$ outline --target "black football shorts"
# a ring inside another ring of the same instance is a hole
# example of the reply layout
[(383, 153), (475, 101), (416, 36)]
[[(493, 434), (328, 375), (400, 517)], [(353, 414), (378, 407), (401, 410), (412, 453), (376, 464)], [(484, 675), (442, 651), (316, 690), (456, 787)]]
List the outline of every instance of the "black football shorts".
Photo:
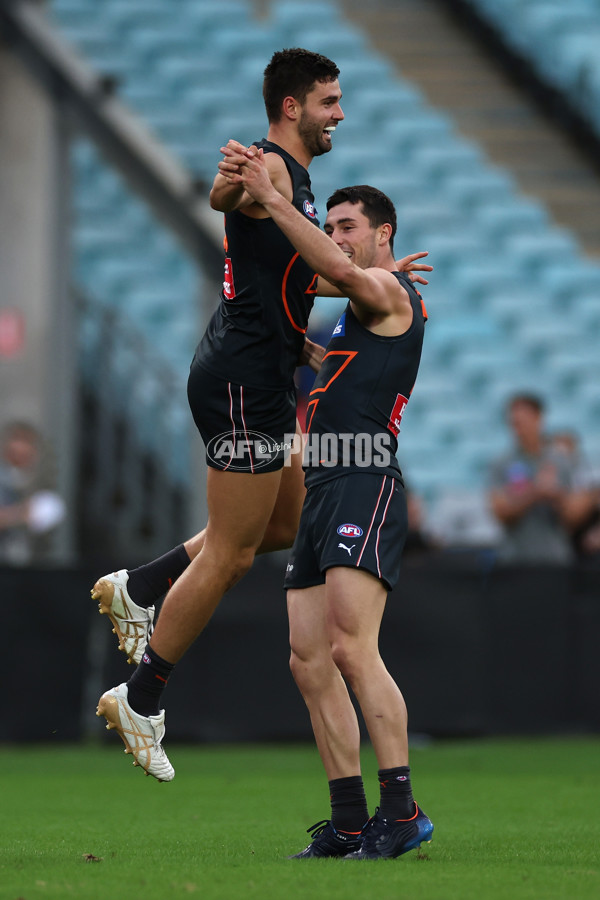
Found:
[(297, 536), (290, 554), (284, 584), (285, 589), (309, 587), (324, 583), (327, 569), (338, 566), (365, 569), (381, 580), (389, 591), (394, 587), (399, 577), (401, 555), (407, 532), (407, 505), (402, 481), (389, 475), (382, 475), (370, 472), (353, 472), (310, 487), (304, 503)]
[(294, 386), (287, 391), (271, 391), (252, 388), (230, 382), (213, 375), (194, 360), (188, 380), (188, 400), (193, 417), (206, 448), (206, 461), (208, 466), (225, 471), (234, 471), (254, 474), (276, 471), (282, 468), (291, 450), (296, 428), (296, 392)]

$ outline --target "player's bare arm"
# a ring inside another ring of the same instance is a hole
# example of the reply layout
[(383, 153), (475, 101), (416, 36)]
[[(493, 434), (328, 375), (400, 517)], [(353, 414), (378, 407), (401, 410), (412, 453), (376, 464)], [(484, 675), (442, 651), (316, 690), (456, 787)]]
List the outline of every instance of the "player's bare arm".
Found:
[[(389, 269), (375, 267), (361, 268), (349, 257), (350, 251), (346, 251), (326, 234), (318, 230), (275, 189), (269, 178), (262, 153), (249, 150), (246, 155), (248, 161), (240, 168), (240, 174), (232, 176), (234, 182), (244, 184), (246, 191), (263, 206), (309, 265), (320, 273), (354, 303), (366, 312), (381, 318), (392, 316), (399, 319), (397, 333), (401, 333), (412, 321), (412, 310), (408, 295), (392, 274), (396, 264), (390, 254)], [(356, 224), (349, 220), (336, 226), (349, 232)], [(383, 234), (383, 230), (390, 227), (384, 225), (377, 231)]]
[[(428, 264), (418, 263), (415, 261), (428, 256), (428, 251), (424, 251), (412, 254), (396, 261), (396, 271), (405, 272), (413, 283), (419, 283), (425, 285), (429, 283), (419, 272), (433, 272), (433, 266)], [(338, 287), (328, 282), (323, 276), (319, 276), (317, 284), (317, 295), (323, 297), (339, 298), (344, 296)]]
[(302, 352), (298, 361), (298, 366), (308, 365), (314, 373), (319, 373), (321, 366), (323, 357), (325, 353), (325, 348), (307, 338), (305, 338)]
[[(220, 148), (223, 158), (218, 165), (219, 171), (215, 178), (210, 194), (210, 203), (212, 208), (225, 213), (235, 210), (242, 210), (247, 214), (255, 218), (267, 218), (268, 214), (245, 190), (242, 184), (233, 181), (233, 176), (238, 175), (241, 167), (246, 160), (249, 148), (233, 139), (224, 147)], [(270, 153), (265, 156), (265, 163), (273, 186), (287, 199), (291, 201), (293, 190), (290, 176), (283, 160), (278, 154)]]

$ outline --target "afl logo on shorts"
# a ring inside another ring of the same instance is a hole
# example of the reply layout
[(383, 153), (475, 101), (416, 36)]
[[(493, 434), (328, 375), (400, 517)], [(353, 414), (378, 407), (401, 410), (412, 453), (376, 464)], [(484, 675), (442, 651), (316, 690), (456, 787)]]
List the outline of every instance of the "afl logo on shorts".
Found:
[(248, 430), (241, 432), (235, 431), (225, 432), (210, 439), (206, 446), (207, 456), (216, 469), (247, 472), (253, 472), (268, 465), (278, 459), (286, 459), (292, 449), (292, 442), (284, 435), (284, 440), (279, 442), (262, 433)]
[(337, 532), (340, 536), (349, 537), (359, 537), (363, 535), (363, 531), (360, 527), (353, 524), (342, 524), (337, 528)]
[(309, 200), (305, 200), (303, 204), (303, 209), (305, 214), (312, 219), (316, 218), (317, 212), (315, 207)]

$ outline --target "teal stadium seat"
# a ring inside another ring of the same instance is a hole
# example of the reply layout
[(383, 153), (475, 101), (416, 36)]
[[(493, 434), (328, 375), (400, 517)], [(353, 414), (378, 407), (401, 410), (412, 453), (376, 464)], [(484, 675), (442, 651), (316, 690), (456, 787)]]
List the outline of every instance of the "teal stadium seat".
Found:
[(242, 57), (246, 54), (261, 57), (265, 64), (278, 47), (276, 39), (271, 30), (252, 23), (237, 23), (233, 20), (232, 23), (223, 24), (210, 34), (209, 40), (212, 54), (217, 54), (228, 57), (233, 60), (237, 57)]
[(313, 26), (312, 23), (308, 23), (303, 27), (294, 30), (294, 46), (306, 47), (323, 54), (335, 61), (343, 73), (344, 66), (349, 67), (357, 55), (369, 52), (367, 40), (363, 32), (356, 28), (344, 23), (340, 23), (334, 28), (325, 29)]
[[(177, 11), (179, 20), (184, 27), (188, 26), (197, 31), (202, 30), (213, 31), (222, 27), (225, 22), (234, 22), (240, 25), (247, 24), (255, 24), (253, 17), (253, 4), (245, 0), (195, 0), (177, 0)], [(173, 3), (167, 1), (166, 5), (172, 16)]]
[(515, 339), (527, 355), (539, 362), (546, 362), (550, 365), (556, 361), (556, 354), (566, 349), (576, 348), (583, 353), (589, 343), (582, 333), (581, 324), (574, 318), (568, 318), (564, 316), (550, 315), (543, 318), (523, 322), (515, 334)]
[(539, 274), (539, 282), (542, 289), (548, 292), (549, 296), (555, 296), (568, 302), (575, 300), (580, 293), (596, 293), (600, 297), (600, 266), (583, 258), (579, 253), (575, 258), (564, 261), (560, 260), (545, 266)]
[(507, 288), (506, 283), (502, 279), (493, 285), (490, 291), (481, 295), (481, 303), (491, 317), (495, 320), (505, 333), (508, 340), (518, 339), (518, 334), (523, 322), (531, 322), (544, 321), (549, 317), (557, 315), (553, 305), (552, 298), (538, 289), (528, 289), (525, 280), (523, 284), (513, 290)]
[[(271, 21), (281, 36), (288, 40), (294, 39), (299, 30), (307, 26), (314, 28), (337, 28), (343, 16), (343, 10), (338, 3), (327, 0), (279, 0), (275, 3), (272, 3), (270, 9)], [(289, 46), (296, 46), (295, 42)]]
[(504, 242), (508, 257), (522, 268), (526, 267), (530, 270), (543, 268), (557, 259), (563, 259), (576, 258), (578, 251), (578, 244), (570, 231), (557, 227), (552, 227), (535, 233), (515, 234), (507, 236)]
[(453, 302), (464, 304), (471, 314), (485, 307), (485, 298), (489, 292), (495, 291), (501, 286), (507, 295), (513, 293), (523, 286), (528, 274), (519, 269), (517, 261), (508, 264), (499, 258), (495, 248), (493, 252), (483, 257), (470, 258), (464, 254), (459, 254), (456, 259), (452, 268), (452, 282), (455, 286), (455, 296)]
[(367, 52), (364, 52), (348, 61), (341, 72), (339, 79), (343, 94), (342, 105), (353, 98), (360, 89), (374, 89), (388, 84), (398, 77), (393, 67), (386, 59)]
[(454, 133), (451, 119), (437, 112), (429, 111), (426, 107), (419, 110), (418, 115), (412, 114), (409, 108), (404, 114), (382, 117), (378, 125), (378, 133), (381, 140), (388, 144), (390, 148), (399, 152), (405, 152), (410, 149), (433, 144), (445, 144), (451, 142), (456, 137)]
[(344, 85), (342, 75), (339, 80), (342, 88), (348, 94), (342, 98), (342, 107), (346, 115), (362, 122), (365, 130), (365, 136), (369, 136), (369, 129), (378, 128), (380, 123), (383, 125), (387, 122), (398, 118), (408, 121), (416, 116), (423, 105), (424, 99), (420, 90), (408, 84), (389, 84), (377, 86), (370, 84), (357, 85), (353, 90), (348, 90)]
[(452, 172), (445, 174), (440, 189), (449, 202), (466, 212), (471, 212), (479, 208), (492, 206), (498, 203), (505, 203), (508, 198), (514, 197), (517, 189), (515, 180), (508, 172), (492, 165), (487, 164), (485, 168), (479, 168), (467, 174)]
[(504, 203), (498, 202), (482, 206), (473, 211), (472, 224), (494, 241), (517, 235), (541, 232), (549, 226), (549, 218), (548, 211), (540, 201), (518, 197), (513, 199), (507, 198)]
[(410, 169), (418, 171), (424, 175), (427, 180), (438, 183), (456, 176), (477, 176), (478, 172), (485, 176), (483, 153), (479, 146), (472, 142), (455, 139), (446, 141), (442, 144), (429, 143), (421, 146), (414, 146), (408, 154), (407, 164)]

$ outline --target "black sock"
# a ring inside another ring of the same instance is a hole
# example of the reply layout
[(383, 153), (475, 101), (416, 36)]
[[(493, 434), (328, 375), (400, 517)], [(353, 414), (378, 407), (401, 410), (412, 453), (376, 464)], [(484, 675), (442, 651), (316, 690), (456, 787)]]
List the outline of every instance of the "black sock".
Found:
[(336, 830), (354, 833), (360, 832), (368, 819), (368, 811), (362, 777), (358, 776), (352, 776), (329, 781), (330, 796), (332, 813), (331, 821)]
[(382, 769), (378, 771), (380, 786), (380, 807), (379, 812), (384, 819), (408, 819), (414, 817), (415, 809), (410, 779), (410, 766), (401, 766), (388, 769)]
[(160, 698), (175, 665), (164, 660), (148, 645), (141, 661), (133, 674), (127, 683), (128, 691), (128, 702), (132, 709), (139, 714), (146, 717), (159, 714)]
[(161, 598), (189, 565), (191, 561), (183, 544), (181, 544), (153, 561), (128, 572), (128, 593), (135, 604), (146, 608), (152, 605)]

